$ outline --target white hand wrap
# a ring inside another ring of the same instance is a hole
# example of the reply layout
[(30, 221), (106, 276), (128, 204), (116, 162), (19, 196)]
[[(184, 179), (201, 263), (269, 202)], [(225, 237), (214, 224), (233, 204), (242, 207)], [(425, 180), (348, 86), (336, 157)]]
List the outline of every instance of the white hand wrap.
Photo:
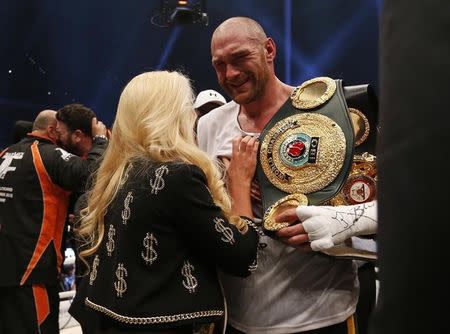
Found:
[(377, 202), (373, 201), (368, 203), (346, 206), (301, 206), (297, 207), (296, 212), (298, 217), (302, 223), (305, 230), (308, 234), (311, 244), (311, 248), (315, 251), (319, 251), (331, 248), (343, 242), (347, 239), (353, 236), (376, 234), (377, 228)]

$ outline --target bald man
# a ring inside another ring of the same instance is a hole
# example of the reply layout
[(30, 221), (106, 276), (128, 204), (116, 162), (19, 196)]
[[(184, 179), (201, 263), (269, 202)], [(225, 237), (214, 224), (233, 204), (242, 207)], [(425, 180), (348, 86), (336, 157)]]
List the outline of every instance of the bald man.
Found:
[[(265, 236), (261, 238), (258, 267), (249, 278), (238, 278), (223, 274), (221, 276), (228, 307), (228, 333), (276, 334), (291, 333), (326, 333), (339, 334), (350, 333), (355, 330), (354, 314), (358, 300), (358, 290), (357, 267), (351, 260), (339, 260), (313, 252), (300, 251), (297, 247), (313, 240), (304, 232), (295, 227), (281, 229), (275, 238)], [(267, 36), (262, 27), (253, 19), (242, 17), (234, 17), (223, 22), (214, 31), (211, 42), (212, 64), (215, 70), (219, 84), (232, 100), (226, 104), (213, 110), (199, 119), (197, 131), (199, 146), (211, 156), (226, 159), (230, 157), (232, 139), (237, 136), (250, 135), (259, 136), (266, 126), (279, 111), (292, 108), (290, 96), (295, 88), (277, 78), (274, 67), (277, 48), (273, 39)], [(254, 186), (251, 194), (254, 212), (254, 221), (260, 224), (263, 213), (261, 197), (258, 193), (258, 187)], [(292, 216), (296, 221), (297, 217), (294, 209)], [(332, 240), (327, 238), (329, 246)], [(324, 244), (321, 237), (320, 244)]]
[[(67, 213), (68, 199), (71, 191), (81, 191), (90, 173), (90, 168), (103, 153), (107, 143), (96, 140), (85, 161), (54, 145), (58, 136), (56, 132), (56, 110), (44, 110), (38, 114), (33, 124), (32, 132), (23, 140), (9, 147), (0, 153), (0, 310), (0, 333), (15, 333), (19, 334), (40, 333), (59, 333), (58, 319), (59, 311), (59, 299), (57, 281), (62, 259), (61, 248), (61, 239)], [(106, 135), (106, 126), (93, 118), (92, 125), (92, 135)]]

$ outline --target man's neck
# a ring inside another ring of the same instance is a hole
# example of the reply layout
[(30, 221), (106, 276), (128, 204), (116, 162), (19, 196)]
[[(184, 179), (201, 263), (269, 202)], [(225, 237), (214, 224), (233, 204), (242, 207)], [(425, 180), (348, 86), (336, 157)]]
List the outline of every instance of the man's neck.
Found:
[(54, 138), (51, 137), (47, 131), (43, 130), (34, 130), (30, 133), (29, 133), (30, 135), (36, 137), (46, 139), (54, 143), (56, 142)]
[(290, 95), (294, 87), (292, 87), (275, 78), (274, 82), (269, 82), (266, 87), (263, 96), (256, 101), (240, 106), (240, 110), (238, 118), (241, 128), (247, 132), (260, 133), (265, 126), (285, 102)]
[(92, 139), (89, 137), (85, 137), (87, 138), (83, 138), (83, 139), (79, 144), (77, 148), (77, 151), (78, 149), (77, 155), (83, 158), (87, 157), (88, 154), (92, 147)]

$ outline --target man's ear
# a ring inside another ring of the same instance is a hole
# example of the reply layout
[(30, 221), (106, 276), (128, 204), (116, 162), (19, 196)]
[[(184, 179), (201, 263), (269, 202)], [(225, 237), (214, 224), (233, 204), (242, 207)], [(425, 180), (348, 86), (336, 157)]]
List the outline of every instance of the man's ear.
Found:
[(84, 133), (80, 130), (78, 129), (72, 132), (72, 141), (76, 143), (79, 143), (82, 139), (84, 135)]
[(269, 62), (273, 62), (275, 58), (276, 54), (276, 47), (275, 42), (271, 39), (273, 38), (268, 37), (265, 43), (265, 50), (266, 58)]
[(56, 142), (58, 139), (58, 134), (56, 130), (56, 125), (48, 125), (46, 129), (48, 137), (53, 141)]

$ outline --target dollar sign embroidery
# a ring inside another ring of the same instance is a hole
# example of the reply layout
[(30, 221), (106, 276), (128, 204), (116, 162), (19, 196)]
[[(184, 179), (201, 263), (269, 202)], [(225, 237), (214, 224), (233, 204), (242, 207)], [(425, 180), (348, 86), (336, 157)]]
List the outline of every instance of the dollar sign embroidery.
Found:
[(216, 231), (222, 233), (223, 235), (221, 239), (223, 241), (232, 245), (235, 243), (233, 231), (230, 228), (223, 225), (224, 221), (223, 219), (216, 217), (215, 219), (214, 217), (215, 227)]
[(124, 201), (124, 208), (121, 215), (123, 224), (126, 225), (131, 215), (131, 211), (129, 206), (133, 201), (133, 196), (131, 190), (127, 195)]
[(257, 270), (258, 264), (258, 254), (257, 252), (257, 257), (249, 267), (248, 270), (251, 272), (253, 272)]
[(193, 265), (191, 265), (188, 261), (184, 261), (184, 264), (181, 271), (182, 275), (186, 278), (182, 282), (183, 286), (190, 292), (188, 293), (194, 293), (196, 288), (198, 284), (197, 280), (192, 274), (192, 273), (195, 269)]
[(116, 272), (116, 276), (118, 280), (114, 284), (115, 289), (117, 293), (117, 297), (122, 297), (124, 292), (127, 290), (127, 285), (125, 280), (124, 277), (127, 277), (127, 270), (124, 268), (123, 263), (119, 263)]
[(91, 274), (90, 272), (89, 284), (92, 285), (95, 280), (97, 276), (97, 268), (99, 265), (99, 259), (98, 255), (96, 255), (93, 262), (92, 267)]
[(115, 229), (113, 225), (111, 225), (109, 226), (108, 235), (108, 241), (106, 245), (107, 251), (108, 256), (111, 256), (113, 251), (115, 247), (115, 243), (113, 237), (114, 237), (116, 233)]
[(152, 265), (153, 262), (157, 259), (158, 255), (156, 251), (153, 246), (159, 245), (157, 240), (154, 236), (153, 233), (149, 233), (147, 232), (145, 237), (143, 241), (143, 244), (146, 250), (145, 253), (143, 251), (141, 254), (143, 258), (147, 265)]
[(157, 194), (158, 192), (159, 191), (163, 189), (165, 185), (165, 182), (163, 178), (162, 178), (164, 174), (168, 174), (169, 170), (168, 170), (167, 166), (163, 165), (155, 170), (155, 180), (150, 180), (151, 192), (151, 194)]

